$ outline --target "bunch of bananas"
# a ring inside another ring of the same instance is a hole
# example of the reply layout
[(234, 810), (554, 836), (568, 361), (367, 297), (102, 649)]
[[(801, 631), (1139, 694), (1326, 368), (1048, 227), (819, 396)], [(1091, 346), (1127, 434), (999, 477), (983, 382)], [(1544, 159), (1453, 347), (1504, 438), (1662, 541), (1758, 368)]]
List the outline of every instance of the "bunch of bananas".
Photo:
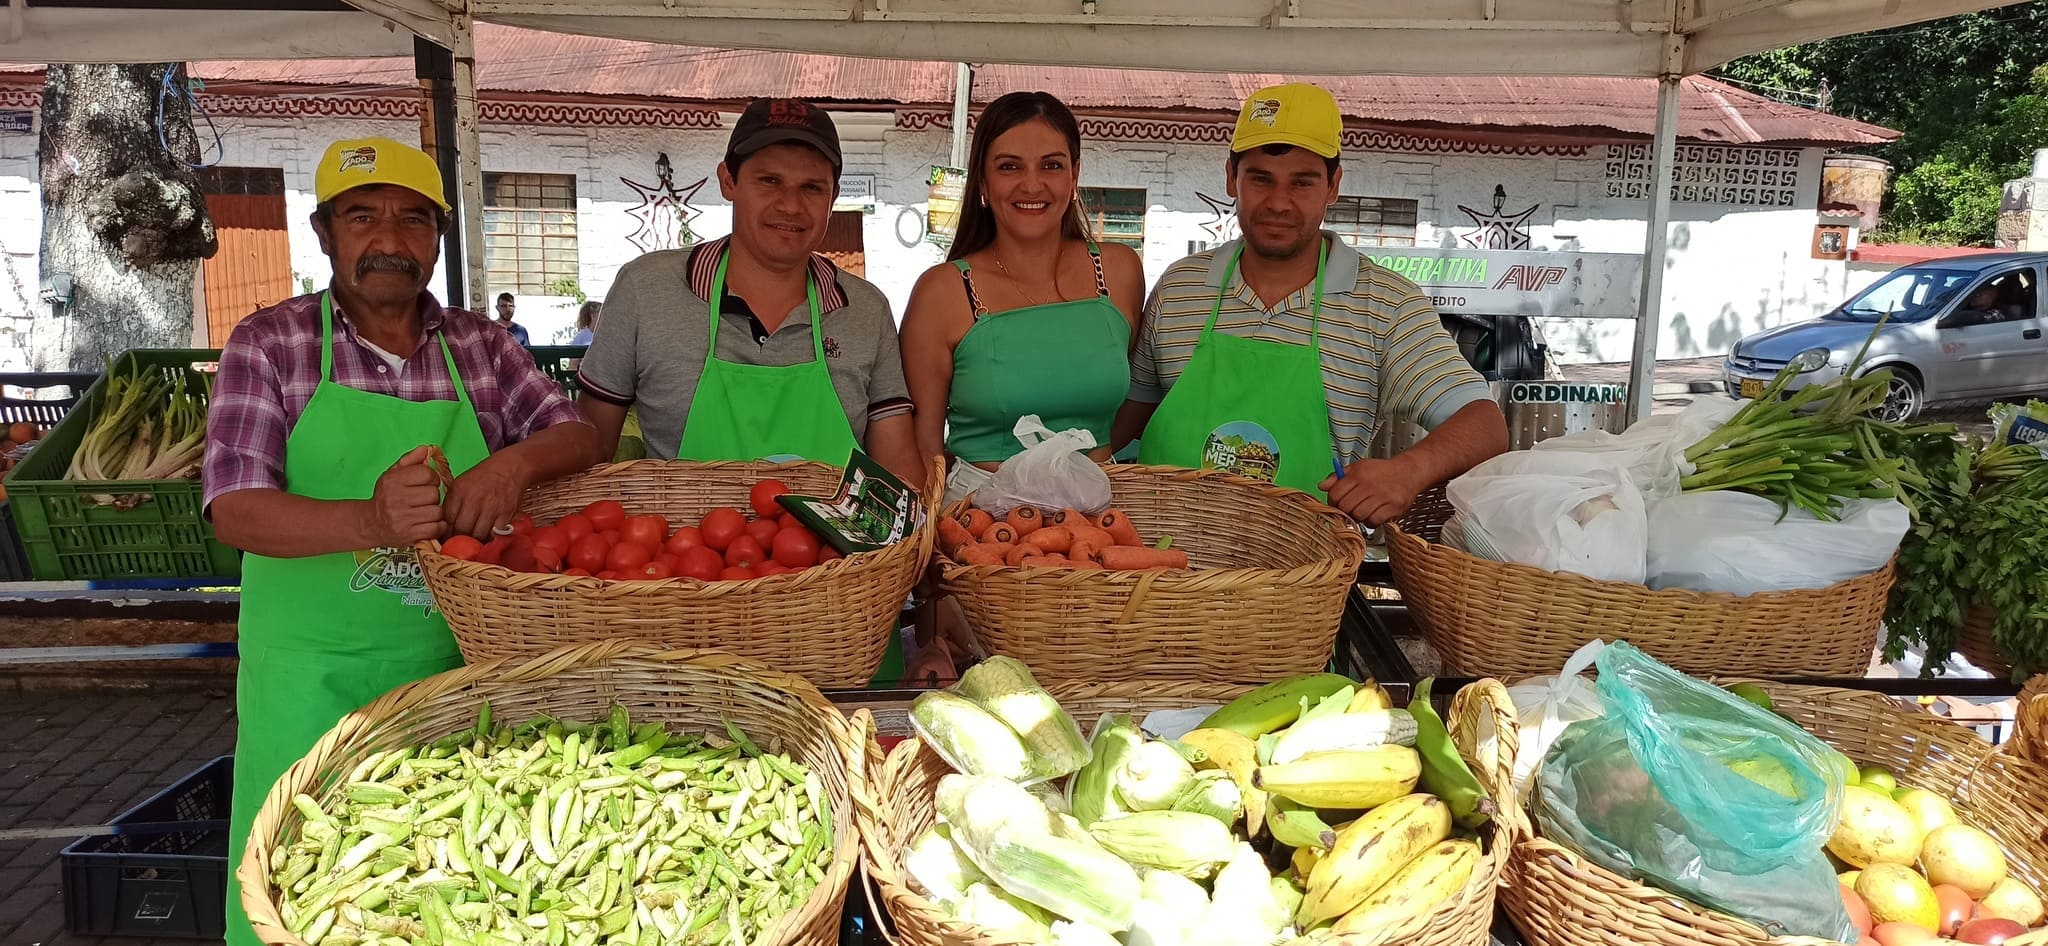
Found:
[(1294, 926), (1305, 934), (1362, 932), (1425, 917), (1466, 888), (1481, 861), (1481, 844), (1467, 835), (1490, 819), (1495, 805), (1459, 755), (1444, 724), (1429, 703), (1429, 681), (1423, 682), (1407, 709), (1396, 708), (1384, 688), (1333, 674), (1308, 674), (1261, 686), (1217, 711), (1181, 740), (1207, 757), (1197, 767), (1226, 771), (1242, 793), (1247, 833), (1293, 849), (1286, 877), (1302, 891)]

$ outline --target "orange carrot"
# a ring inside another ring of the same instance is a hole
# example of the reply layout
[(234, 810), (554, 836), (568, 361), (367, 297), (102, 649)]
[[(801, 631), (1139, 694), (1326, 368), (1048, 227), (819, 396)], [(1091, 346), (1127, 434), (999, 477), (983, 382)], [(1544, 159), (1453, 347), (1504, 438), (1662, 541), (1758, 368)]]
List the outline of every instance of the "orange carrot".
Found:
[(1065, 526), (1048, 526), (1032, 533), (1024, 538), (1025, 543), (1045, 552), (1059, 554), (1066, 554), (1074, 539), (1072, 530)]
[(1101, 560), (1105, 568), (1115, 570), (1185, 569), (1190, 567), (1186, 553), (1180, 550), (1164, 550), (1136, 547), (1117, 546), (1101, 549)]
[(942, 519), (938, 522), (940, 547), (948, 556), (956, 556), (959, 549), (963, 546), (977, 542), (976, 537), (963, 525), (954, 519)]
[(1099, 549), (1105, 549), (1118, 543), (1108, 531), (1093, 525), (1070, 526), (1075, 543), (1087, 542)]
[(1030, 506), (1020, 506), (1010, 512), (1004, 521), (1014, 528), (1020, 537), (1028, 535), (1044, 526), (1043, 517), (1039, 510)]
[(1004, 556), (1004, 564), (1011, 566), (1021, 566), (1024, 558), (1037, 554), (1033, 548), (1027, 545), (1020, 544), (1011, 547)]
[(1005, 522), (993, 522), (980, 537), (983, 542), (994, 544), (1014, 544), (1021, 540), (1021, 535), (1015, 527)]
[(1112, 507), (1097, 517), (1096, 524), (1101, 528), (1109, 532), (1118, 545), (1141, 546), (1145, 544), (1127, 515)]
[(962, 563), (968, 565), (1004, 565), (1003, 555), (998, 546), (981, 543), (973, 543), (962, 546), (955, 556)]
[(1071, 526), (1086, 524), (1094, 524), (1094, 519), (1068, 506), (1049, 517), (1051, 524)]
[(1102, 570), (1103, 566), (1096, 559), (1070, 559), (1069, 567), (1083, 569)]
[(1027, 555), (1021, 559), (1020, 565), (1027, 567), (1071, 567), (1072, 563), (1068, 558), (1062, 555)]
[(1099, 558), (1101, 547), (1090, 540), (1077, 538), (1072, 544), (1067, 554), (1074, 563), (1089, 563), (1099, 566)]
[(986, 511), (970, 507), (960, 514), (959, 520), (969, 533), (977, 539), (981, 538), (989, 527), (995, 522), (994, 518)]

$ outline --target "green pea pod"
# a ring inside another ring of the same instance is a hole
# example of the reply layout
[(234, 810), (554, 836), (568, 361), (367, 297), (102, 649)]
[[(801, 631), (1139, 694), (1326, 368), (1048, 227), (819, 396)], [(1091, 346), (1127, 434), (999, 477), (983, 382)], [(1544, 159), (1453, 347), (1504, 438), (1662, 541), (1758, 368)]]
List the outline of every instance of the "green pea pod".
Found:
[(1496, 810), (1495, 804), (1461, 756), (1444, 723), (1430, 702), (1431, 679), (1423, 679), (1416, 687), (1409, 709), (1417, 725), (1416, 748), (1420, 756), (1422, 772), (1420, 782), (1422, 789), (1444, 801), (1450, 809), (1457, 824), (1468, 829), (1475, 829), (1485, 824)]

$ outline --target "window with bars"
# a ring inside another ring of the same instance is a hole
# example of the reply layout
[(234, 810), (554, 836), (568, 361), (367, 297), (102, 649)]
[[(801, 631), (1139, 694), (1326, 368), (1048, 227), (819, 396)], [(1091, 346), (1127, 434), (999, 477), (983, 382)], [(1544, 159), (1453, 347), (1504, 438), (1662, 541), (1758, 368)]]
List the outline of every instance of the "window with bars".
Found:
[(1341, 196), (1327, 209), (1324, 226), (1352, 246), (1415, 246), (1419, 203), (1415, 200), (1390, 198)]
[(520, 173), (486, 173), (484, 184), (484, 238), (488, 286), (492, 292), (507, 291), (523, 294), (547, 294), (550, 286), (576, 280), (579, 272), (575, 178), (570, 175)]
[(1146, 191), (1142, 188), (1083, 187), (1080, 191), (1083, 212), (1089, 232), (1098, 241), (1124, 244), (1142, 253), (1144, 249), (1147, 202)]

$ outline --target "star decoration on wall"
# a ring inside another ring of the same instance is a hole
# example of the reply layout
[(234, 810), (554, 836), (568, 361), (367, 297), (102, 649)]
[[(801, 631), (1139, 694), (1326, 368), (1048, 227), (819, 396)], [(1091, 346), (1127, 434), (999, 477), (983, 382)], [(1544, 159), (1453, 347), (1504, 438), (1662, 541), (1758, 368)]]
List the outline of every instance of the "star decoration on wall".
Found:
[(641, 204), (625, 211), (640, 224), (627, 239), (642, 252), (679, 248), (698, 242), (690, 224), (703, 212), (692, 205), (695, 197), (708, 182), (708, 177), (679, 189), (673, 184), (670, 158), (664, 152), (659, 154), (656, 164), (658, 179), (652, 186), (621, 177), (621, 182), (641, 196)]
[(1472, 248), (1516, 250), (1528, 249), (1532, 243), (1527, 227), (1528, 221), (1541, 205), (1533, 205), (1515, 214), (1501, 213), (1507, 197), (1504, 186), (1497, 184), (1494, 189), (1492, 213), (1485, 213), (1463, 205), (1458, 208), (1471, 218), (1476, 227), (1473, 231), (1461, 236), (1461, 241)]
[(1209, 236), (1212, 243), (1220, 243), (1235, 239), (1239, 236), (1238, 223), (1235, 216), (1234, 199), (1227, 197), (1220, 198), (1197, 192), (1196, 196), (1209, 208), (1213, 215), (1212, 219), (1201, 224), (1202, 228)]

